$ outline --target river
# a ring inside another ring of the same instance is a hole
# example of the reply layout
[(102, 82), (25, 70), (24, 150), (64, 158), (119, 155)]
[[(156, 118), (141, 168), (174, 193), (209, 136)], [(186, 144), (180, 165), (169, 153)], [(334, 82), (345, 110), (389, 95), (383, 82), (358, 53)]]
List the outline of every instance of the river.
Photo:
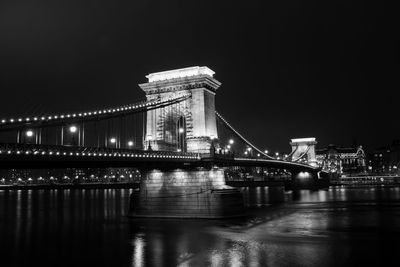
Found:
[(127, 217), (130, 189), (18, 190), (0, 190), (0, 266), (398, 266), (398, 249), (400, 237), (400, 187), (342, 187), (338, 186), (322, 190), (285, 191), (282, 187), (270, 187), (242, 188), (248, 209), (247, 217), (229, 220), (157, 220), (131, 219)]

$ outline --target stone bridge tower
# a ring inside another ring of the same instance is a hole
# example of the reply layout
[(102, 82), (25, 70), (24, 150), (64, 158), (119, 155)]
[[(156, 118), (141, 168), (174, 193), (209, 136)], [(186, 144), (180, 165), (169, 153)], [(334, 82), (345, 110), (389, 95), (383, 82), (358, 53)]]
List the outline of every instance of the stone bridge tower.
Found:
[(183, 151), (199, 153), (209, 153), (212, 139), (218, 137), (215, 110), (215, 94), (221, 83), (212, 77), (215, 72), (205, 66), (201, 67), (198, 66), (186, 68), (147, 74), (148, 82), (143, 84), (139, 84), (140, 88), (145, 92), (147, 100), (153, 100), (158, 98), (165, 99), (182, 95), (191, 94), (191, 97), (183, 102), (162, 108), (147, 111), (146, 132), (144, 144), (145, 149), (169, 151)]
[(301, 157), (306, 160), (307, 163), (313, 166), (317, 166), (316, 155), (315, 146), (317, 143), (315, 138), (298, 138), (296, 139), (291, 139), (290, 146), (291, 144), (292, 150), (292, 160), (296, 161), (295, 160), (300, 158)]

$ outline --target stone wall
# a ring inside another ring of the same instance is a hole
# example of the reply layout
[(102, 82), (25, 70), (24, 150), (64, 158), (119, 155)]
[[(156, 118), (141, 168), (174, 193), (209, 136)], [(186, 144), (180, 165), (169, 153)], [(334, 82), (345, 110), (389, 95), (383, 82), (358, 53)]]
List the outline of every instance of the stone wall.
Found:
[(240, 191), (225, 184), (224, 169), (215, 169), (207, 170), (203, 169), (191, 170), (184, 170), (178, 169), (171, 171), (165, 171), (153, 170), (146, 173), (142, 179), (139, 191), (133, 193), (131, 199), (131, 216), (140, 217), (164, 217), (187, 218), (221, 218), (238, 216), (243, 215), (244, 210), (242, 193)]

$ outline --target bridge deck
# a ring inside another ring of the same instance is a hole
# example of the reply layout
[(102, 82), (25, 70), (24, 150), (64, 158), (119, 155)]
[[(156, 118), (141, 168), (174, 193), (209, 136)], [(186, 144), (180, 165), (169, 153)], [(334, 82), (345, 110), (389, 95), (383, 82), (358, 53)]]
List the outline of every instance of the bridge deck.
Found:
[(221, 166), (269, 167), (293, 170), (318, 171), (318, 168), (303, 164), (277, 160), (254, 158), (237, 158), (229, 154), (223, 155), (220, 154), (210, 155), (176, 152), (123, 149), (66, 146), (25, 144), (0, 144), (0, 169), (25, 168), (42, 168), (95, 167), (126, 167), (149, 168), (183, 168)]

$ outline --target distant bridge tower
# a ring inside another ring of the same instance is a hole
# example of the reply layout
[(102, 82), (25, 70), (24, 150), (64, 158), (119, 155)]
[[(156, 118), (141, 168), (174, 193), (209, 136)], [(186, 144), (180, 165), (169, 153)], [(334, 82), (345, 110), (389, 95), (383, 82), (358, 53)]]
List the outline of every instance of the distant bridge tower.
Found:
[(209, 153), (212, 138), (218, 138), (215, 110), (215, 94), (221, 83), (212, 77), (215, 72), (205, 66), (201, 67), (198, 66), (186, 68), (147, 74), (148, 82), (143, 84), (139, 84), (140, 88), (145, 92), (147, 100), (153, 100), (158, 98), (165, 99), (182, 95), (191, 94), (191, 98), (174, 105), (159, 109), (151, 110), (147, 112), (146, 132), (144, 145), (146, 149), (150, 146), (152, 150), (175, 151), (183, 151), (201, 153)]
[(291, 139), (290, 145), (292, 146), (292, 161), (299, 161), (300, 159), (304, 159), (307, 163), (313, 166), (317, 166), (316, 154), (315, 150), (315, 146), (317, 143), (315, 138), (300, 138), (296, 139)]

